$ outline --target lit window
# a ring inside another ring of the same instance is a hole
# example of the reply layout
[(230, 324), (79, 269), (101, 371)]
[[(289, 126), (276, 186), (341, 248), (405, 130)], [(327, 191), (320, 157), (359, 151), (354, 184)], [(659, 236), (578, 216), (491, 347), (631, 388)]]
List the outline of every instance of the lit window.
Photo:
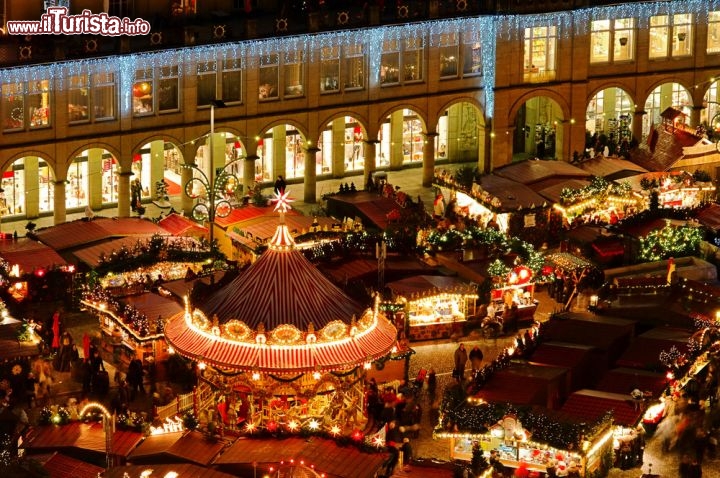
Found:
[(545, 82), (555, 79), (556, 57), (557, 30), (555, 26), (548, 27), (534, 27), (525, 29), (524, 56), (524, 80), (530, 82)]
[(380, 68), (380, 81), (381, 85), (397, 85), (421, 81), (423, 80), (423, 40), (420, 38), (410, 38), (403, 40), (388, 40), (384, 42)]
[(476, 31), (474, 32), (467, 32), (463, 34), (463, 76), (473, 76), (482, 74), (482, 58), (481, 37), (480, 32)]
[(693, 19), (692, 14), (679, 14), (671, 16), (665, 15), (659, 15), (650, 17), (650, 27), (649, 31), (650, 39), (649, 58), (654, 59), (661, 59), (671, 57), (677, 57), (690, 56), (692, 53), (693, 37), (692, 21)]
[(708, 12), (708, 25), (707, 48), (707, 53), (712, 54), (720, 53), (720, 11)]
[(33, 81), (2, 84), (3, 129), (7, 131), (43, 128), (50, 126), (50, 80), (33, 80)]
[(605, 20), (596, 20), (592, 22), (590, 63), (602, 63), (628, 61), (633, 60), (634, 44), (634, 19), (630, 18), (625, 19)]
[(458, 76), (459, 43), (458, 41), (458, 33), (445, 33), (440, 35), (439, 45), (440, 65), (440, 74), (441, 78), (454, 78)]

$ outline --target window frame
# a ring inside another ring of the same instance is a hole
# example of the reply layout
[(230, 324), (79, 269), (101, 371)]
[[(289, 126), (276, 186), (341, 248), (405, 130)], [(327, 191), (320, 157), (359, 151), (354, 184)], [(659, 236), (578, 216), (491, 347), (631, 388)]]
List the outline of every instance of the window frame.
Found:
[[(693, 49), (695, 31), (693, 27), (694, 17), (692, 13), (680, 13), (674, 14), (653, 15), (649, 18), (648, 31), (649, 38), (648, 57), (649, 61), (665, 61), (671, 59), (691, 58), (694, 54)], [(664, 53), (653, 54), (653, 34), (658, 34), (658, 32), (664, 33), (665, 37), (662, 41), (664, 42)], [(680, 44), (686, 45), (685, 52), (680, 52), (679, 48)], [(661, 19), (665, 19), (663, 23), (659, 23)], [(679, 21), (686, 17), (684, 22)]]
[[(34, 131), (43, 129), (52, 128), (53, 98), (54, 98), (52, 84), (50, 79), (43, 79), (39, 80), (27, 80), (19, 82), (8, 82), (0, 84), (0, 96), (2, 99), (2, 114), (3, 122), (12, 118), (12, 112), (19, 108), (22, 114), (22, 119), (18, 122), (20, 126), (8, 128), (4, 124), (2, 131), (6, 133), (23, 132)], [(42, 95), (47, 94), (47, 124), (41, 124), (37, 126), (32, 126), (32, 117), (30, 109), (33, 108), (40, 109), (41, 107), (35, 107), (30, 104), (30, 96)], [(6, 114), (6, 101), (9, 96), (20, 98), (21, 105), (15, 106)], [(32, 90), (31, 82), (38, 83), (47, 83), (47, 89)]]
[[(525, 28), (523, 39), (523, 78), (526, 83), (538, 83), (551, 81), (555, 79), (557, 72), (557, 50), (558, 30), (558, 26), (545, 26), (542, 25)], [(537, 51), (534, 45), (536, 41), (543, 43), (543, 56), (545, 59), (542, 66), (536, 66), (536, 62), (533, 57), (533, 53)], [(538, 35), (542, 29), (546, 32), (542, 35)], [(551, 67), (547, 66), (552, 63)]]

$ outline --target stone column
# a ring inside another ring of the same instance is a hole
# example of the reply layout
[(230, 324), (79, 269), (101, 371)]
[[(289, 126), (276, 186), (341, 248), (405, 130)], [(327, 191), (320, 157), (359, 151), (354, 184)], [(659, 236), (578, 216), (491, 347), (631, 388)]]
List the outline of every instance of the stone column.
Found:
[(389, 170), (397, 170), (401, 169), (404, 163), (403, 139), (404, 115), (403, 109), (391, 113), (390, 141), (390, 152), (389, 165)]
[(647, 113), (643, 110), (638, 110), (634, 112), (632, 124), (632, 137), (639, 142), (642, 141), (642, 130), (643, 116)]
[(59, 179), (54, 181), (54, 206), (53, 217), (55, 225), (61, 224), (66, 221), (66, 185), (67, 183), (65, 179)]
[(102, 166), (103, 156), (102, 158), (103, 150), (99, 148), (92, 148), (87, 151), (87, 173), (89, 177), (88, 186), (88, 204), (90, 208), (96, 211), (102, 209), (103, 197)]
[(319, 150), (317, 147), (309, 147), (304, 149), (305, 157), (304, 194), (304, 203), (316, 203), (316, 155)]
[(702, 111), (705, 107), (701, 105), (699, 106), (693, 106), (691, 111), (690, 122), (689, 126), (693, 128), (696, 128), (699, 124), (700, 126), (700, 116)]
[(435, 159), (435, 140), (439, 133), (431, 132), (423, 133), (424, 137), (423, 159), (422, 174), (422, 187), (431, 187), (434, 175)]
[(123, 171), (118, 174), (118, 217), (130, 217), (130, 178), (133, 174), (132, 171)]
[[(193, 172), (192, 168), (188, 167), (183, 167), (180, 174), (181, 178), (180, 179), (181, 184), (180, 185), (182, 190), (181, 195), (181, 208), (185, 215), (185, 216), (189, 217), (192, 211), (194, 204), (194, 199), (187, 195), (185, 188), (188, 183), (193, 177)], [(194, 163), (185, 163), (189, 165)]]
[(364, 140), (364, 180), (366, 183), (376, 169), (376, 148), (379, 141), (372, 139)]
[(243, 162), (243, 191), (245, 195), (249, 195), (254, 187), (255, 183), (255, 168), (256, 160), (260, 158), (256, 155), (248, 155)]

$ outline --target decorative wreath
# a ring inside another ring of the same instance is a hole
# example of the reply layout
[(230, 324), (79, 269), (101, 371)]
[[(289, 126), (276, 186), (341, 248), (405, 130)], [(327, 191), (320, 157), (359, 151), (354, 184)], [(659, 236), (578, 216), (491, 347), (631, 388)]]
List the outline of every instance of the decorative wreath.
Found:
[(347, 324), (341, 321), (337, 320), (329, 323), (321, 330), (321, 335), (324, 340), (329, 341), (335, 341), (341, 339), (347, 335)]
[(297, 328), (292, 325), (288, 324), (284, 324), (279, 326), (272, 331), (271, 336), (273, 342), (278, 344), (287, 345), (299, 342), (302, 338), (302, 334)]
[(12, 374), (16, 376), (20, 375), (21, 374), (23, 370), (21, 365), (17, 364), (13, 366), (12, 370)]
[(347, 11), (342, 11), (338, 13), (337, 18), (337, 23), (341, 25), (345, 25), (348, 23), (349, 19), (349, 15)]
[(32, 46), (28, 45), (24, 45), (26, 46), (21, 46), (19, 49), (19, 58), (22, 60), (28, 60), (32, 58)]
[(242, 341), (250, 338), (252, 334), (251, 330), (245, 323), (238, 320), (231, 320), (226, 323), (224, 327), (225, 335), (229, 338), (233, 340)]
[(456, 9), (463, 12), (466, 11), (467, 7), (467, 0), (457, 0), (456, 5)]
[(409, 10), (407, 5), (399, 5), (397, 9), (398, 13), (398, 17), (403, 18), (407, 18), (409, 13)]
[(85, 42), (84, 49), (86, 53), (92, 53), (97, 51), (98, 45), (97, 40), (93, 39), (87, 39), (89, 40), (85, 40)]
[(277, 19), (276, 20), (276, 30), (280, 32), (284, 32), (287, 31), (288, 25), (288, 19), (286, 18), (279, 18)]
[(215, 39), (221, 39), (225, 38), (226, 32), (226, 25), (215, 25), (213, 31), (213, 35)]
[(162, 44), (163, 38), (162, 32), (155, 32), (150, 35), (150, 41), (151, 45), (158, 45)]

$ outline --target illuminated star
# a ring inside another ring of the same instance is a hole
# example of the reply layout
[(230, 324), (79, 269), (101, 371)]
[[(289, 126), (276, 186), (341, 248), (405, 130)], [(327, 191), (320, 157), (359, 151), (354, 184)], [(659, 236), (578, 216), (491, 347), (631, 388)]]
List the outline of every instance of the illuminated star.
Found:
[(289, 191), (285, 190), (278, 193), (274, 193), (274, 197), (271, 201), (276, 203), (274, 211), (284, 213), (291, 209), (290, 203), (295, 201), (289, 197)]

